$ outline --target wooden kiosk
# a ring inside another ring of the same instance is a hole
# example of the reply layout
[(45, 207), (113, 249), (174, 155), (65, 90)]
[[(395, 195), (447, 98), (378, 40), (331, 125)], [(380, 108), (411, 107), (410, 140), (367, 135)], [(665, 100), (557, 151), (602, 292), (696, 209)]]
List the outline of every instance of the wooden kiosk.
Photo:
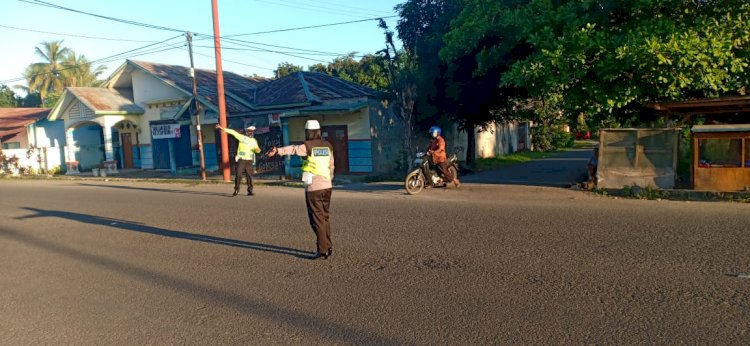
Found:
[(750, 190), (750, 124), (734, 124), (730, 125), (696, 125), (692, 127), (692, 133), (693, 157), (691, 171), (692, 185), (695, 190), (724, 191), (731, 191)]

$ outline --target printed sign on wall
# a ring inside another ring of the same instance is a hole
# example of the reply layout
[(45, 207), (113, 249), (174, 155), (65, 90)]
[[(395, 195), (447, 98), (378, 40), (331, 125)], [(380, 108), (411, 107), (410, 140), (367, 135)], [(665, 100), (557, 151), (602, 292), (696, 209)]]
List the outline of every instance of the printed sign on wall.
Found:
[(180, 138), (181, 135), (180, 130), (180, 124), (166, 124), (150, 125), (151, 129), (152, 139), (161, 139)]

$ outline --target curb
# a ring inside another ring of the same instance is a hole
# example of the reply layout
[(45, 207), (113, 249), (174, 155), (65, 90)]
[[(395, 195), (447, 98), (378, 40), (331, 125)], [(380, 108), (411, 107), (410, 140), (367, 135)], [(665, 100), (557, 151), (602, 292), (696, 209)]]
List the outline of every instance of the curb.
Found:
[(636, 199), (661, 200), (686, 201), (701, 201), (750, 203), (750, 192), (739, 191), (735, 192), (722, 192), (706, 191), (684, 190), (666, 190), (635, 188), (630, 188), (626, 189), (597, 189), (590, 191), (596, 194), (607, 196)]

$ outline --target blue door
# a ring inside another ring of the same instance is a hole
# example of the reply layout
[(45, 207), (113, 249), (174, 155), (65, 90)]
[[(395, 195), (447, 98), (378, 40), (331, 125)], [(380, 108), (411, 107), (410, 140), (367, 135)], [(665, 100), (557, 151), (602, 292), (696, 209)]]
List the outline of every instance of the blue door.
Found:
[(168, 141), (171, 139), (154, 139), (152, 142), (154, 169), (171, 169), (170, 165), (170, 161), (169, 148)]
[(190, 129), (188, 125), (180, 126), (181, 137), (174, 139), (175, 143), (176, 167), (193, 167), (192, 156), (192, 151), (190, 133)]

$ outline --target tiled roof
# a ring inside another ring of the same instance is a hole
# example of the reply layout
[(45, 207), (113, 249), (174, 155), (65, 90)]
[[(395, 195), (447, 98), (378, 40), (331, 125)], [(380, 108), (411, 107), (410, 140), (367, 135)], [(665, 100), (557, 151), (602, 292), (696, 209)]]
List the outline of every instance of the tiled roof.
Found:
[(315, 72), (297, 72), (275, 80), (264, 83), (257, 91), (257, 95), (254, 104), (258, 106), (267, 106), (306, 103), (310, 103), (334, 99), (363, 97), (376, 95), (373, 90), (358, 84), (340, 79), (326, 74)]
[(66, 89), (95, 112), (125, 112), (128, 114), (143, 114), (144, 110), (133, 102), (133, 96), (131, 91), (107, 88), (87, 87), (70, 87)]
[[(237, 114), (246, 113), (252, 110), (244, 103), (252, 103), (255, 90), (264, 80), (248, 78), (228, 71), (223, 71), (225, 92), (226, 108), (228, 114)], [(184, 66), (162, 64), (140, 61), (129, 60), (129, 62), (134, 64), (166, 82), (185, 91), (190, 94), (192, 93), (192, 80), (189, 75), (189, 68)], [(215, 70), (195, 69), (198, 95), (204, 98), (218, 108), (218, 99)], [(241, 101), (232, 96), (236, 95)]]

